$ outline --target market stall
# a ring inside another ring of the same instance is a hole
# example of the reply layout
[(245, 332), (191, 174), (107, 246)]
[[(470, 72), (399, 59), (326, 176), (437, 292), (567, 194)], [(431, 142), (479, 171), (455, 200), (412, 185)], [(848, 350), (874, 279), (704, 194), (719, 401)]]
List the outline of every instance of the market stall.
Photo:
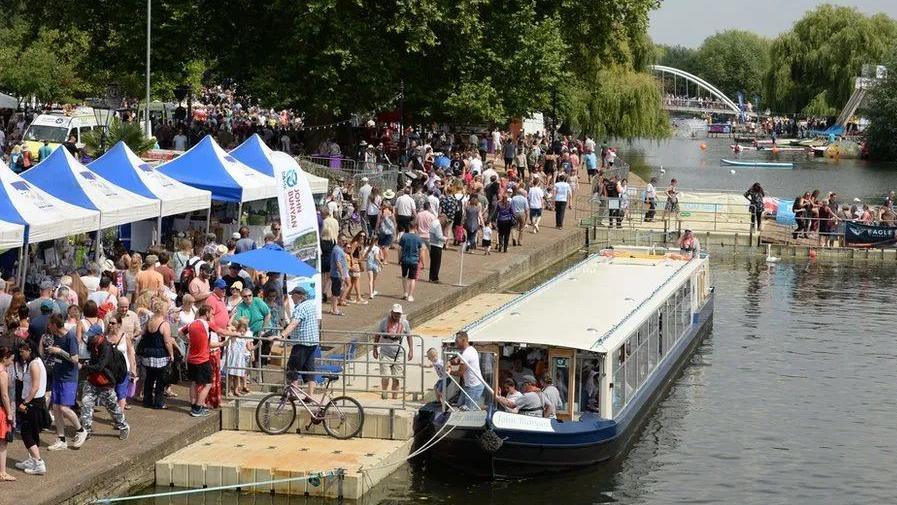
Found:
[[(79, 234), (94, 232), (100, 227), (100, 213), (94, 210), (73, 205), (55, 197), (32, 184), (10, 170), (6, 164), (0, 161), (0, 212), (0, 220), (24, 226), (24, 244), (35, 244)], [(28, 255), (25, 255), (25, 261), (20, 261), (20, 273), (27, 272)], [(46, 257), (47, 263), (60, 262), (62, 258)]]
[[(236, 219), (218, 219), (223, 236), (229, 235), (240, 226), (240, 217), (243, 213), (244, 204), (273, 198), (277, 194), (273, 178), (246, 165), (224, 151), (211, 136), (206, 136), (199, 143), (179, 157), (158, 167), (160, 172), (192, 187), (211, 191), (213, 201), (236, 204)], [(259, 240), (264, 233), (266, 219), (262, 218), (255, 222), (248, 216), (247, 221), (251, 228), (251, 238)], [(205, 226), (208, 230), (209, 224), (208, 220)]]
[[(230, 152), (233, 157), (250, 167), (268, 176), (273, 176), (274, 172), (274, 152), (264, 142), (258, 134), (254, 134), (236, 148)], [(309, 182), (313, 195), (325, 195), (328, 191), (328, 181), (326, 178), (313, 175), (306, 172), (305, 174), (306, 178)], [(300, 166), (293, 160), (297, 168)]]
[(160, 201), (156, 199), (147, 198), (127, 190), (112, 183), (89, 169), (74, 158), (67, 149), (59, 147), (45, 160), (21, 174), (23, 178), (52, 195), (71, 204), (100, 212), (99, 230), (159, 216)]
[[(157, 238), (162, 236), (162, 218), (201, 210), (207, 215), (211, 205), (211, 192), (186, 185), (160, 172), (157, 168), (141, 159), (123, 142), (119, 142), (101, 157), (89, 164), (88, 168), (107, 180), (127, 190), (147, 198), (157, 199), (161, 202), (160, 211), (155, 224)], [(132, 248), (141, 249), (135, 245), (135, 238), (141, 234), (132, 228)]]

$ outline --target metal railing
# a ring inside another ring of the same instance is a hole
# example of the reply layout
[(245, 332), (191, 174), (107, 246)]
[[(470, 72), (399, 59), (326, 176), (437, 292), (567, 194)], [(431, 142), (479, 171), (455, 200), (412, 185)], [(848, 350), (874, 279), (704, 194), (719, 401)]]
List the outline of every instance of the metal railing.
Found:
[(297, 158), (311, 163), (351, 174), (357, 172), (357, 162), (351, 158), (340, 156), (312, 155), (299, 155)]
[[(289, 373), (318, 376), (329, 375), (338, 375), (342, 395), (352, 392), (371, 392), (371, 379), (388, 380), (396, 379), (400, 386), (398, 390), (386, 389), (379, 390), (381, 394), (394, 394), (401, 399), (401, 408), (405, 410), (408, 393), (412, 393), (415, 398), (422, 398), (426, 391), (424, 376), (426, 353), (422, 336), (413, 334), (397, 335), (373, 332), (353, 332), (329, 330), (322, 332), (322, 338), (327, 334), (334, 336), (348, 336), (353, 338), (328, 340), (323, 338), (319, 342), (320, 356), (315, 356), (315, 370), (292, 370), (288, 368), (288, 362), (294, 346), (299, 344), (288, 339), (279, 338), (280, 329), (267, 329), (259, 336), (248, 337), (240, 336), (231, 338), (252, 341), (255, 345), (248, 363), (243, 366), (228, 367), (226, 353), (229, 346), (222, 346), (222, 372), (225, 376), (222, 394), (226, 399), (235, 399), (240, 397), (232, 395), (231, 371), (241, 371), (246, 378), (246, 385), (261, 390), (275, 389), (287, 383)], [(372, 359), (372, 351), (376, 348), (399, 345), (398, 355), (391, 363), (402, 367), (402, 374), (380, 373), (371, 373), (371, 366), (377, 371), (381, 363), (387, 360)], [(409, 367), (420, 368), (420, 382), (409, 388), (408, 373)], [(420, 360), (409, 361), (405, 343), (410, 336), (413, 342), (413, 356)], [(373, 342), (376, 335), (401, 338), (396, 342)], [(365, 384), (361, 388), (355, 382), (362, 378)]]
[(639, 196), (631, 195), (627, 197), (605, 197), (594, 195), (589, 202), (589, 215), (580, 221), (580, 225), (587, 227), (608, 226), (636, 228), (651, 227), (667, 229), (681, 229), (690, 228), (696, 231), (746, 231), (750, 224), (751, 218), (747, 203), (741, 204), (713, 202), (679, 202), (675, 205), (668, 202), (667, 198), (657, 198), (654, 202), (646, 201)]

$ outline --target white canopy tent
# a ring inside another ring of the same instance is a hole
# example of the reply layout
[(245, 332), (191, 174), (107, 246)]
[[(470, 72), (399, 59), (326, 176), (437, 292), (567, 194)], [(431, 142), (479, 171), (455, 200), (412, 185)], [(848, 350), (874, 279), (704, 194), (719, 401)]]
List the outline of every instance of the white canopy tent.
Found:
[(146, 198), (113, 184), (95, 173), (79, 162), (61, 145), (45, 160), (22, 174), (23, 178), (52, 195), (69, 203), (100, 212), (100, 221), (97, 229), (103, 229), (146, 219), (159, 217), (160, 200)]

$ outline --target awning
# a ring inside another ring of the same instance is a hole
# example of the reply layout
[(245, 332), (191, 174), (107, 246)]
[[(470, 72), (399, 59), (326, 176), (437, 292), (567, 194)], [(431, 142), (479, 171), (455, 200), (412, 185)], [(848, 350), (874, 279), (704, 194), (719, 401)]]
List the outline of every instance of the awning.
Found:
[(208, 134), (199, 143), (177, 158), (158, 167), (159, 171), (177, 180), (193, 187), (210, 191), (214, 200), (230, 202), (248, 202), (275, 197), (276, 193), (274, 179), (244, 164), (225, 152)]
[(0, 109), (14, 109), (18, 108), (18, 99), (14, 97), (4, 93), (0, 92)]
[(150, 199), (158, 199), (161, 203), (161, 216), (167, 216), (208, 209), (210, 205), (211, 195), (209, 191), (194, 188), (175, 180), (160, 172), (152, 165), (143, 161), (123, 142), (119, 142), (101, 157), (87, 165), (89, 169), (109, 181), (129, 191)]
[(118, 186), (98, 175), (76, 160), (63, 146), (59, 146), (43, 161), (21, 174), (23, 178), (52, 195), (69, 203), (88, 209), (100, 211), (100, 228), (108, 228), (159, 216), (159, 201), (141, 196)]
[(0, 220), (18, 224), (25, 226), (25, 239), (27, 243), (36, 243), (77, 234), (96, 231), (99, 226), (100, 217), (99, 212), (69, 204), (43, 191), (10, 170), (6, 164), (0, 161)]

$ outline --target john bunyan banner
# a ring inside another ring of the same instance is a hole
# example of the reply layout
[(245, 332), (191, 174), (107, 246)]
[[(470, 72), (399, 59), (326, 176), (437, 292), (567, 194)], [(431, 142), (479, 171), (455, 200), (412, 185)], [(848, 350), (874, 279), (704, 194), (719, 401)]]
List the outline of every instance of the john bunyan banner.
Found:
[(322, 297), (319, 236), (316, 210), (310, 186), (306, 175), (294, 159), (282, 152), (274, 152), (272, 156), (274, 177), (277, 185), (277, 193), (282, 235), (285, 250), (314, 267), (317, 273), (312, 277), (294, 277), (287, 279), (287, 288), (291, 289), (298, 285), (314, 296), (319, 319), (321, 315), (321, 303)]
[(845, 242), (848, 246), (855, 247), (874, 247), (895, 246), (897, 243), (897, 228), (873, 226), (857, 223), (847, 222), (845, 230)]

